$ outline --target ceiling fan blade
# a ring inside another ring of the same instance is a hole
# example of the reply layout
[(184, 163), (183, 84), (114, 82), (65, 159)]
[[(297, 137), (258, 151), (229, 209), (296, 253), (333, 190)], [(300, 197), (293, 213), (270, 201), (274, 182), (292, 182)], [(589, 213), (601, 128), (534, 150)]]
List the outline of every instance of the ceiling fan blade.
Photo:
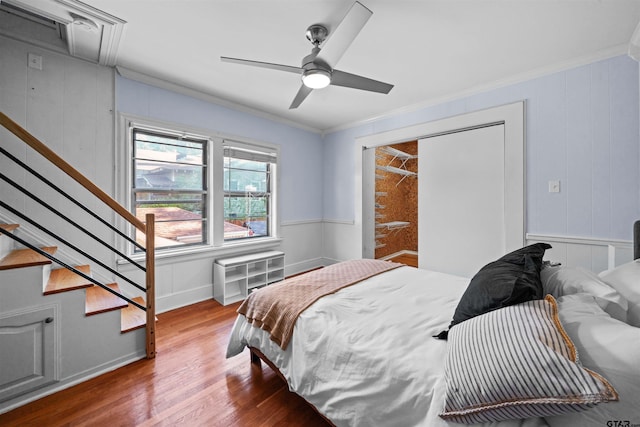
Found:
[(388, 94), (394, 86), (390, 84), (371, 79), (357, 75), (348, 73), (338, 70), (333, 70), (331, 77), (331, 85), (346, 87), (369, 91)]
[(316, 58), (322, 60), (331, 67), (334, 67), (346, 50), (357, 36), (373, 13), (360, 3), (356, 1), (340, 23), (329, 35), (328, 39), (324, 42), (320, 52)]
[(314, 89), (312, 89), (308, 87), (303, 84), (300, 88), (293, 101), (289, 108), (289, 109), (293, 109), (297, 108), (312, 91)]
[(303, 69), (299, 67), (290, 66), (278, 64), (263, 62), (250, 60), (235, 58), (221, 56), (220, 58), (223, 62), (227, 62), (258, 67), (277, 70), (301, 74)]

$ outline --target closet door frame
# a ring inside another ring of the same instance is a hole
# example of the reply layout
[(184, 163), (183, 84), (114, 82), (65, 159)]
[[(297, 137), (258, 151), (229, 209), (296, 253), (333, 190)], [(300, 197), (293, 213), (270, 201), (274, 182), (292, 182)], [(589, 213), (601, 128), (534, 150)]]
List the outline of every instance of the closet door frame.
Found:
[(370, 173), (371, 167), (363, 164), (370, 161), (371, 156), (365, 157), (365, 149), (422, 139), (435, 135), (500, 123), (504, 124), (505, 134), (505, 153), (504, 162), (505, 184), (505, 245), (507, 251), (514, 250), (523, 246), (525, 241), (525, 226), (526, 222), (525, 195), (526, 176), (525, 163), (525, 101), (518, 102), (454, 116), (407, 127), (356, 138), (356, 176), (355, 201), (355, 225), (360, 228), (362, 254), (363, 258), (371, 258), (371, 246), (375, 237), (369, 214), (363, 215), (364, 212), (372, 212), (374, 205), (374, 193), (371, 189), (375, 187), (375, 176)]

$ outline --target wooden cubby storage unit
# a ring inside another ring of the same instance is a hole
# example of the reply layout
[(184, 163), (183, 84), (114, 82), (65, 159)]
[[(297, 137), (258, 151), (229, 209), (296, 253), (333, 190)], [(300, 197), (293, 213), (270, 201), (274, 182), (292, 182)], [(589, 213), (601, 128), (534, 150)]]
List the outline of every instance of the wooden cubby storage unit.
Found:
[(217, 259), (214, 263), (214, 298), (223, 305), (227, 305), (245, 299), (249, 293), (253, 290), (284, 279), (284, 253), (279, 251), (266, 251)]

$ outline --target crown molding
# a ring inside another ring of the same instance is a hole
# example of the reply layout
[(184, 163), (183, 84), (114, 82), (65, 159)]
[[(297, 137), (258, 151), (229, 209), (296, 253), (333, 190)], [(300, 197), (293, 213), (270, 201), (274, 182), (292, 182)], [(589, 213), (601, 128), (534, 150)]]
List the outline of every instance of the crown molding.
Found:
[(628, 46), (628, 55), (635, 60), (640, 62), (640, 22), (636, 27), (634, 33), (633, 33)]

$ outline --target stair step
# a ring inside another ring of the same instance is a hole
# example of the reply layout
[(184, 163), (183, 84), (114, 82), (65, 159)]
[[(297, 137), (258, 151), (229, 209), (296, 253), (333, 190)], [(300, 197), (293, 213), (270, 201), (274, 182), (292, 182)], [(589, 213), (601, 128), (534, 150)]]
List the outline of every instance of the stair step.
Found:
[[(128, 303), (124, 300), (98, 286), (95, 285), (86, 289), (85, 313), (87, 316), (127, 307)], [(120, 294), (119, 286), (115, 283), (105, 285)]]
[(2, 229), (8, 232), (12, 232), (18, 228), (19, 228), (20, 225), (18, 224), (0, 224), (0, 229)]
[[(48, 281), (44, 291), (44, 295), (48, 295), (56, 293), (91, 287), (94, 286), (91, 282), (72, 271), (65, 268), (60, 268), (52, 270)], [(88, 276), (90, 275), (91, 270), (89, 265), (83, 265), (74, 267), (78, 270)]]
[[(121, 310), (121, 332), (123, 333), (138, 329), (145, 327), (146, 323), (146, 312), (131, 304), (130, 303), (127, 307)], [(131, 299), (145, 307), (145, 300), (141, 297), (135, 297)]]
[[(32, 249), (16, 249), (0, 260), (0, 270), (5, 270), (10, 269), (50, 264), (53, 262)], [(57, 247), (44, 247), (40, 249), (52, 255), (57, 251)]]

